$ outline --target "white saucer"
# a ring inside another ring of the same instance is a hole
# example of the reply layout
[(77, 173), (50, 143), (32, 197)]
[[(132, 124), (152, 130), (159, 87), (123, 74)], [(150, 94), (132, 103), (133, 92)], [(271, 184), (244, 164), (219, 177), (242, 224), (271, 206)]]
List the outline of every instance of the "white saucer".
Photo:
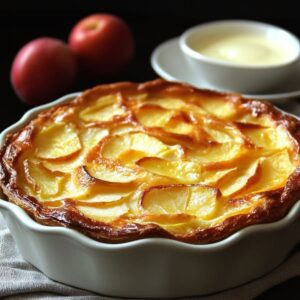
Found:
[[(196, 78), (189, 73), (187, 64), (179, 47), (178, 38), (173, 38), (163, 43), (156, 47), (151, 56), (151, 65), (155, 72), (161, 77), (167, 80), (174, 81), (180, 81), (185, 82), (200, 88), (209, 89), (216, 89), (216, 88), (204, 81), (205, 74)], [(298, 68), (289, 80), (269, 93), (261, 94), (244, 94), (245, 97), (259, 99), (282, 102), (283, 100), (300, 97), (300, 63)]]

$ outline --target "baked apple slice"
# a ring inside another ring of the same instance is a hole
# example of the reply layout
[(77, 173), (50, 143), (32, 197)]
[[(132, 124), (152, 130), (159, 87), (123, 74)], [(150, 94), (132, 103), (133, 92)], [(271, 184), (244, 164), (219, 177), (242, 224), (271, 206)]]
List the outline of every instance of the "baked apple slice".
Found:
[(210, 118), (206, 118), (202, 120), (205, 128), (205, 130), (213, 139), (215, 141), (219, 143), (233, 143), (238, 144), (236, 143), (243, 144), (248, 144), (249, 142), (242, 133), (237, 126), (236, 126), (232, 123), (226, 123), (222, 122)]
[(224, 120), (228, 120), (232, 119), (237, 116), (238, 111), (237, 107), (240, 96), (238, 95), (237, 95), (234, 100), (234, 96), (235, 95), (231, 94), (231, 101), (229, 101), (224, 97), (212, 97), (207, 101), (200, 101), (200, 105), (205, 111), (211, 115), (215, 116)]
[(251, 114), (247, 108), (245, 109), (241, 108), (243, 109), (239, 115), (234, 121), (237, 122), (245, 124), (252, 124), (259, 125), (263, 127), (273, 127), (275, 124), (275, 122), (270, 115), (266, 113), (262, 113), (259, 115)]
[(122, 107), (121, 102), (120, 95), (116, 94), (112, 94), (112, 95), (103, 96), (98, 99), (93, 103), (91, 103), (88, 107), (84, 109), (80, 112), (79, 117), (83, 120), (87, 122), (103, 122), (111, 120), (114, 116), (121, 115), (125, 112), (124, 108)]
[[(200, 128), (195, 128), (194, 124), (190, 120), (188, 115), (182, 112), (180, 112), (170, 118), (166, 124), (165, 123), (164, 129), (165, 131), (183, 135), (185, 134), (190, 136), (194, 138), (195, 136), (199, 136), (204, 139), (208, 139), (209, 136), (207, 135), (205, 131)], [(197, 135), (195, 134), (198, 133)]]
[(284, 149), (284, 150), (278, 152), (270, 156), (260, 158), (261, 171), (260, 180), (254, 183), (247, 191), (247, 193), (253, 193), (253, 192), (257, 193), (271, 190), (275, 190), (284, 186), (286, 182), (289, 175), (293, 173), (295, 169), (295, 162), (292, 162), (288, 150)]
[(67, 159), (71, 157), (80, 151), (82, 147), (77, 133), (74, 126), (61, 123), (54, 123), (40, 130), (35, 137), (34, 141), (35, 149), (35, 153), (39, 158), (53, 160), (62, 160)]
[(230, 168), (207, 170), (204, 168), (202, 168), (201, 179), (201, 183), (206, 184), (204, 185), (216, 186), (220, 180), (227, 175), (236, 171), (237, 167), (228, 167)]
[(85, 167), (84, 167), (87, 172), (94, 178), (98, 179), (104, 182), (115, 183), (120, 183), (120, 184), (133, 182), (143, 176), (139, 170), (135, 170), (131, 168), (125, 167), (115, 162), (108, 159), (103, 158), (99, 158), (91, 162), (86, 163)]
[(239, 194), (244, 191), (256, 181), (260, 178), (260, 162), (258, 159), (253, 161), (244, 163), (242, 162), (240, 163), (235, 171), (231, 172), (223, 177), (218, 185), (219, 188), (223, 196), (231, 196)]
[(139, 107), (138, 107), (134, 114), (138, 121), (138, 122), (144, 126), (153, 127), (164, 127), (164, 126), (170, 119), (175, 113), (173, 110), (168, 110), (156, 105), (151, 104), (145, 104)]
[(99, 153), (102, 157), (112, 159), (116, 159), (125, 151), (130, 149), (135, 151), (142, 152), (146, 154), (155, 156), (160, 153), (164, 151), (169, 149), (168, 146), (159, 140), (142, 132), (132, 132), (122, 135), (110, 136), (104, 139), (99, 146)]
[[(134, 165), (136, 162), (145, 157), (149, 157), (146, 155), (152, 155), (141, 151), (130, 149), (126, 150), (125, 150), (115, 159), (119, 162), (126, 165)], [(165, 150), (161, 152), (157, 153), (157, 157), (168, 160), (173, 161), (179, 160), (183, 159), (185, 155), (185, 151), (183, 147), (179, 145), (174, 145), (172, 146), (168, 146), (168, 149)]]
[(151, 187), (143, 193), (141, 200), (141, 206), (148, 214), (165, 215), (174, 214), (172, 215), (180, 214), (184, 214), (196, 216), (204, 219), (212, 217), (217, 208), (217, 204), (219, 195), (218, 190), (215, 188), (198, 184), (191, 185), (177, 184), (172, 185), (158, 186)]
[(175, 110), (171, 110), (165, 109), (157, 105), (152, 105), (147, 104), (138, 108), (135, 114), (137, 119), (143, 126), (152, 127), (162, 127), (165, 131), (180, 134), (189, 134), (193, 131), (194, 127), (189, 121), (187, 117), (184, 112), (180, 112)]
[(38, 162), (27, 160), (23, 160), (24, 175), (26, 180), (31, 187), (34, 192), (39, 194), (42, 200), (49, 197), (53, 197), (59, 194), (63, 189), (66, 178), (66, 174), (56, 171), (52, 171), (43, 166), (42, 162)]
[(153, 104), (158, 105), (166, 109), (178, 110), (179, 111), (189, 112), (193, 111), (194, 113), (202, 115), (206, 115), (207, 113), (205, 110), (198, 105), (196, 105), (191, 102), (186, 102), (180, 99), (181, 98), (171, 97), (158, 97), (155, 99), (151, 99), (146, 102), (149, 104)]
[(81, 132), (79, 136), (82, 147), (78, 154), (73, 156), (67, 160), (45, 160), (43, 163), (47, 168), (53, 171), (59, 171), (69, 173), (73, 170), (80, 166), (84, 164), (84, 161), (90, 150), (98, 144), (102, 139), (108, 135), (108, 130), (101, 128), (88, 128)]
[(62, 197), (76, 201), (93, 202), (110, 202), (117, 201), (124, 197), (128, 195), (134, 190), (135, 186), (131, 184), (113, 183), (106, 181), (101, 180), (91, 176), (83, 166), (74, 169), (74, 173), (70, 174), (70, 175), (66, 181), (64, 193), (60, 196)]
[(248, 125), (245, 124), (242, 129), (243, 134), (244, 134), (258, 147), (263, 148), (265, 153), (269, 152), (273, 152), (279, 149), (290, 148), (292, 147), (292, 143), (287, 131), (281, 126), (279, 126), (272, 128), (260, 127)]
[(206, 147), (198, 147), (198, 149), (192, 150), (188, 149), (186, 152), (186, 156), (187, 160), (188, 160), (200, 163), (204, 165), (206, 169), (216, 169), (221, 167), (225, 167), (227, 165), (234, 165), (237, 160), (245, 153), (245, 149), (244, 145), (238, 144), (233, 144), (229, 142), (228, 143), (214, 144), (210, 145)]
[(111, 205), (92, 205), (80, 204), (79, 202), (77, 206), (76, 204), (76, 208), (87, 217), (93, 220), (97, 221), (110, 223), (118, 219), (122, 216), (127, 214), (129, 212), (129, 208), (126, 202), (124, 201), (117, 201), (114, 203), (109, 204)]
[(148, 171), (155, 174), (172, 178), (184, 184), (193, 183), (199, 182), (201, 178), (201, 165), (193, 162), (185, 161), (170, 161), (156, 157), (145, 157), (135, 163)]

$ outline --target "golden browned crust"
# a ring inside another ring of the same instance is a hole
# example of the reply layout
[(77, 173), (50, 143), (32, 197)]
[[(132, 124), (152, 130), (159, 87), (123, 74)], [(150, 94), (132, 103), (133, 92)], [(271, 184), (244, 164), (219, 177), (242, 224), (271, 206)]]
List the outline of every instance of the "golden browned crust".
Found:
[[(149, 237), (164, 237), (191, 243), (211, 243), (223, 239), (240, 229), (253, 224), (272, 222), (283, 217), (297, 200), (300, 195), (300, 166), (296, 167), (294, 172), (289, 177), (284, 187), (271, 191), (261, 193), (265, 200), (263, 205), (257, 207), (248, 213), (235, 215), (228, 218), (212, 227), (199, 229), (187, 234), (174, 234), (155, 224), (141, 224), (134, 222), (130, 222), (130, 216), (124, 226), (114, 226), (118, 223), (110, 224), (90, 219), (81, 213), (71, 200), (64, 199), (64, 207), (48, 207), (41, 202), (25, 193), (18, 185), (17, 181), (18, 173), (15, 164), (20, 154), (27, 147), (31, 147), (31, 140), (35, 133), (35, 129), (38, 123), (52, 117), (53, 113), (59, 109), (74, 107), (78, 104), (87, 103), (93, 99), (112, 93), (162, 93), (166, 92), (183, 98), (189, 95), (212, 97), (218, 96), (238, 104), (255, 116), (267, 114), (276, 122), (285, 127), (294, 143), (294, 152), (299, 154), (300, 130), (300, 122), (294, 118), (282, 113), (269, 104), (249, 99), (243, 99), (239, 94), (230, 94), (198, 89), (185, 84), (171, 83), (161, 79), (141, 84), (126, 82), (98, 86), (85, 92), (73, 102), (57, 106), (39, 114), (38, 118), (33, 121), (17, 132), (8, 136), (5, 143), (0, 152), (0, 185), (9, 200), (23, 208), (39, 223), (52, 226), (58, 225), (75, 229), (97, 240), (113, 243), (129, 241)], [(245, 201), (246, 197), (232, 199), (233, 202)], [(130, 115), (124, 122), (136, 122)]]

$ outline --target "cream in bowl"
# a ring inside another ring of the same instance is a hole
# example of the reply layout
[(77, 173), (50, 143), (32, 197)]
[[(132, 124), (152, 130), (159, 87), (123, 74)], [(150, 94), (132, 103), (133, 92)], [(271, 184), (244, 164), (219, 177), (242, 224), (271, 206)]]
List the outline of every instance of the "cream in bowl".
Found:
[(186, 31), (180, 38), (180, 46), (188, 62), (193, 75), (205, 74), (205, 80), (212, 85), (217, 88), (225, 90), (232, 90), (244, 93), (250, 93), (263, 92), (271, 89), (285, 80), (291, 75), (298, 63), (300, 50), (299, 41), (294, 35), (280, 28), (268, 24), (251, 21), (245, 21), (229, 20), (227, 21), (219, 21), (208, 23), (194, 27)]
[(288, 47), (290, 46), (275, 39), (269, 39), (259, 34), (244, 32), (246, 33), (230, 33), (223, 35), (217, 35), (206, 40), (197, 42), (191, 46), (192, 48), (201, 54), (208, 57), (225, 62), (239, 65), (260, 66), (268, 66), (278, 64), (287, 63), (290, 58), (294, 56), (294, 48)]

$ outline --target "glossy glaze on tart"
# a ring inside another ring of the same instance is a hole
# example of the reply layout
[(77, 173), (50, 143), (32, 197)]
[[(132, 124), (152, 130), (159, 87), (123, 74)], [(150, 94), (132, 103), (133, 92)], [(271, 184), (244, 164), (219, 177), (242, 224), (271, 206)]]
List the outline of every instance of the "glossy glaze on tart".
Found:
[(210, 243), (220, 240), (249, 225), (270, 222), (282, 218), (298, 199), (300, 193), (299, 150), (300, 121), (280, 112), (269, 104), (253, 100), (243, 99), (240, 95), (196, 89), (188, 85), (156, 80), (140, 84), (125, 82), (98, 86), (83, 93), (77, 99), (44, 111), (17, 132), (8, 136), (0, 154), (0, 166), (1, 186), (8, 199), (25, 209), (34, 219), (43, 224), (70, 227), (98, 240), (114, 243), (149, 237), (165, 237), (192, 243)]

